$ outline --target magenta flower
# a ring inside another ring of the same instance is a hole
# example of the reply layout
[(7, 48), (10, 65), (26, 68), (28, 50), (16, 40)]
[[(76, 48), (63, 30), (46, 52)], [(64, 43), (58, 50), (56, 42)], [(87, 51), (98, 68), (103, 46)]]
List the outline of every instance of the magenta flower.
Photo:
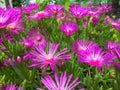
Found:
[(41, 6), (37, 3), (29, 3), (26, 7), (22, 7), (23, 12), (29, 15), (30, 13), (31, 15), (32, 11), (37, 9)]
[[(5, 38), (4, 39), (9, 41), (10, 40), (14, 40), (16, 39), (12, 36), (14, 35), (12, 35), (8, 32), (5, 31), (4, 34)], [(1, 35), (0, 38), (0, 44), (5, 41), (3, 39)]]
[(28, 16), (28, 19), (31, 20), (40, 20), (44, 18), (48, 18), (48, 17), (52, 16), (52, 12), (48, 12), (47, 10), (42, 10), (44, 11), (40, 11), (36, 13), (33, 15)]
[(60, 13), (58, 14), (62, 13), (60, 14), (64, 13), (65, 10), (64, 7), (57, 4), (50, 4), (46, 6), (45, 10), (46, 10), (55, 14), (56, 13)]
[(17, 85), (15, 84), (11, 84), (9, 85), (2, 85), (2, 86), (1, 90), (23, 90), (22, 87), (15, 86)]
[(96, 17), (100, 14), (101, 14), (101, 11), (94, 9), (90, 9), (89, 11), (88, 9), (87, 16), (91, 16)]
[(24, 30), (24, 27), (22, 19), (22, 12), (20, 8), (13, 8), (15, 9), (10, 8), (5, 10), (0, 10), (1, 11), (0, 18), (0, 29), (5, 28), (9, 29), (11, 32), (16, 34), (17, 33), (18, 34)]
[[(67, 72), (63, 73), (59, 76), (61, 77), (59, 77), (56, 72), (54, 75), (55, 79), (55, 81), (53, 80), (51, 76), (47, 76), (41, 79), (41, 81), (48, 90), (72, 90), (77, 86), (80, 84), (80, 80), (79, 82), (77, 77), (74, 81), (71, 82), (71, 80), (73, 76), (72, 73), (67, 79), (66, 73)], [(39, 90), (43, 90), (40, 88), (36, 89)]]
[(71, 48), (71, 50), (79, 54), (83, 54), (89, 49), (91, 49), (95, 47), (97, 47), (99, 46), (95, 43), (91, 41), (87, 40), (78, 40), (74, 42), (70, 48)]
[(5, 9), (0, 9), (0, 29), (7, 27), (5, 26), (9, 23), (9, 19), (10, 20), (13, 13), (13, 10), (11, 9), (3, 10)]
[(92, 18), (92, 24), (97, 24), (99, 22), (99, 18), (96, 16)]
[(100, 4), (95, 7), (103, 13), (113, 10), (112, 6)]
[(94, 1), (93, 3), (92, 1), (88, 3), (88, 6), (91, 7), (94, 5)]
[(14, 34), (19, 34), (24, 31), (25, 23), (23, 23), (22, 18), (18, 18), (17, 20), (7, 25), (7, 29), (8, 29)]
[(114, 21), (111, 23), (111, 26), (116, 28), (116, 29), (120, 30), (120, 24), (118, 22)]
[(79, 30), (78, 24), (75, 22), (66, 22), (60, 25), (60, 27), (61, 31), (67, 35), (68, 36), (72, 35), (75, 31)]
[(69, 10), (70, 15), (71, 14), (76, 18), (80, 18), (87, 15), (87, 12), (90, 10), (86, 7), (82, 7), (78, 5), (75, 4), (71, 4)]
[(117, 42), (109, 41), (106, 45), (107, 50), (111, 52), (112, 51), (119, 46), (119, 43)]
[(120, 60), (120, 45), (112, 50), (114, 51), (114, 52), (118, 59)]
[(7, 58), (1, 62), (1, 65), (2, 67), (6, 67), (10, 65), (15, 66), (16, 64), (16, 62), (14, 58), (13, 57), (11, 58)]
[(105, 19), (105, 24), (111, 23), (113, 20), (111, 17), (109, 17)]
[(44, 46), (42, 47), (46, 46), (46, 45), (48, 41), (43, 35), (39, 33), (38, 28), (35, 28), (34, 31), (32, 30), (31, 29), (27, 35), (26, 39), (20, 40), (20, 42), (24, 44), (26, 48), (32, 48), (30, 47), (34, 48), (34, 46), (39, 45)]
[(105, 43), (106, 48), (108, 51), (109, 52), (115, 56), (116, 56), (116, 48), (119, 47), (119, 43), (117, 42), (109, 41), (106, 45)]
[(78, 61), (84, 63), (89, 64), (89, 65), (97, 67), (100, 71), (101, 72), (102, 72), (100, 67), (108, 68), (109, 66), (107, 65), (112, 64), (113, 64), (114, 55), (111, 54), (107, 52), (102, 50), (102, 49), (98, 47), (94, 47), (94, 48), (88, 50), (83, 54), (79, 54), (78, 57), (79, 57)]
[(55, 44), (51, 43), (51, 44), (47, 46), (49, 47), (45, 47), (45, 48), (41, 46), (37, 46), (36, 45), (35, 50), (31, 51), (30, 53), (33, 58), (31, 58), (31, 65), (28, 66), (30, 67), (34, 67), (34, 66), (38, 68), (40, 67), (44, 67), (43, 71), (41, 72), (44, 73), (49, 65), (50, 65), (51, 68), (54, 72), (55, 70), (55, 66), (54, 68), (55, 65), (60, 66), (64, 63), (62, 62), (66, 62), (68, 58), (69, 60), (71, 57), (71, 55), (69, 54), (65, 54), (69, 51), (67, 50), (69, 49), (65, 48), (59, 52), (57, 54), (56, 52), (59, 46), (59, 44)]

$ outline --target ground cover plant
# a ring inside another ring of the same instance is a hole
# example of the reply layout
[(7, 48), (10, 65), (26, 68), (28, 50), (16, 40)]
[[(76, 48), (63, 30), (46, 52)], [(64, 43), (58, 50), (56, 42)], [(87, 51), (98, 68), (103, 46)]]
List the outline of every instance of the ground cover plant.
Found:
[(13, 8), (9, 7), (5, 9), (0, 8), (0, 86), (1, 90), (119, 90), (120, 88), (120, 60), (119, 62), (120, 56), (120, 46), (119, 42), (120, 38), (120, 19), (115, 19), (115, 17), (110, 14), (115, 10), (111, 6), (107, 5), (99, 4), (95, 5), (94, 2), (90, 2), (87, 6), (82, 6), (75, 4), (70, 4), (69, 6), (65, 7), (58, 4), (47, 4), (41, 5), (37, 3), (30, 3), (26, 6)]

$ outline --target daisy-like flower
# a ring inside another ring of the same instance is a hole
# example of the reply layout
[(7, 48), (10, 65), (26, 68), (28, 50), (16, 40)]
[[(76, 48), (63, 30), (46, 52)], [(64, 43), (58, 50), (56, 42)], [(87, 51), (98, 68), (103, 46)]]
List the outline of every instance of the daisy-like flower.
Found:
[(54, 72), (55, 70), (55, 66), (54, 68), (55, 65), (60, 66), (64, 63), (62, 62), (66, 62), (68, 58), (69, 60), (71, 57), (71, 55), (69, 54), (65, 54), (69, 51), (67, 50), (69, 49), (65, 48), (59, 52), (56, 53), (57, 50), (59, 46), (59, 44), (57, 44), (49, 43), (51, 44), (47, 46), (49, 47), (44, 48), (46, 47), (38, 46), (37, 47), (36, 45), (35, 50), (31, 51), (30, 53), (32, 57), (31, 60), (32, 61), (30, 66), (29, 64), (29, 67), (35, 67), (39, 68), (40, 67), (44, 67), (43, 72), (42, 70), (42, 75), (46, 70), (49, 65), (50, 65), (50, 67)]
[(22, 23), (23, 23), (22, 18), (22, 12), (20, 8), (16, 8), (12, 9), (14, 8), (10, 8), (5, 10), (0, 10), (1, 14), (0, 15), (0, 29), (6, 28), (10, 30), (11, 32), (17, 34), (15, 33), (19, 34), (22, 30), (23, 32), (24, 26)]
[(89, 9), (87, 13), (87, 16), (91, 16), (95, 17), (99, 15), (100, 13), (101, 15), (101, 11), (94, 9)]
[(22, 19), (22, 12), (20, 8), (15, 8), (11, 10), (15, 11), (14, 12), (14, 13), (11, 17), (10, 22), (9, 20), (10, 23), (5, 27), (8, 29), (14, 34), (18, 34), (24, 30), (25, 24)]
[(11, 9), (3, 10), (5, 9), (0, 9), (0, 29), (5, 28), (7, 24), (8, 24), (11, 17), (13, 13), (13, 10)]
[(120, 30), (120, 25), (117, 21), (113, 21), (111, 24), (111, 26), (116, 28), (116, 29)]
[(95, 43), (89, 40), (76, 40), (72, 45), (70, 48), (71, 48), (71, 50), (79, 54), (83, 54), (89, 49), (91, 49), (95, 47), (97, 47), (99, 46)]
[(9, 57), (7, 58), (1, 62), (1, 66), (4, 67), (6, 67), (10, 65), (15, 66), (16, 65), (16, 61), (13, 57)]
[(26, 7), (22, 7), (22, 11), (27, 14), (28, 14), (28, 15), (32, 13), (32, 11), (37, 9), (41, 6), (37, 3), (29, 3)]
[(70, 15), (71, 14), (76, 18), (80, 18), (87, 15), (87, 14), (89, 10), (87, 7), (82, 7), (78, 5), (74, 4), (71, 4), (69, 10)]
[(113, 10), (112, 6), (108, 5), (99, 4), (95, 7), (103, 13)]
[(90, 1), (88, 4), (89, 7), (92, 7), (94, 4), (95, 3)]
[(18, 34), (24, 30), (25, 24), (24, 22), (23, 24), (22, 18), (17, 18), (19, 19), (15, 19), (17, 20), (11, 23), (6, 26), (8, 30), (9, 29), (13, 34)]
[(39, 33), (38, 28), (35, 28), (33, 32), (33, 30), (30, 30), (30, 31), (27, 35), (26, 39), (20, 40), (20, 42), (24, 44), (26, 48), (32, 48), (30, 47), (34, 48), (34, 46), (39, 45), (44, 46), (42, 47), (46, 46), (46, 45), (48, 41), (43, 35)]
[(22, 87), (15, 86), (17, 85), (15, 84), (11, 84), (9, 85), (2, 85), (2, 86), (1, 90), (23, 90)]
[(60, 25), (61, 32), (65, 33), (68, 37), (69, 36), (72, 35), (75, 31), (79, 30), (78, 24), (75, 22), (66, 22)]
[[(61, 77), (59, 77), (56, 72), (54, 75), (55, 79), (55, 81), (53, 80), (51, 76), (47, 76), (41, 79), (41, 81), (48, 90), (72, 90), (77, 86), (80, 84), (80, 80), (79, 82), (77, 77), (74, 81), (71, 82), (71, 80), (73, 76), (72, 73), (67, 79), (66, 73), (67, 72), (63, 73), (59, 76)], [(43, 90), (41, 88), (37, 88), (37, 90)]]
[(57, 4), (50, 4), (46, 6), (45, 10), (46, 10), (55, 14), (56, 13), (60, 13), (58, 14), (62, 13), (60, 14), (64, 13), (65, 10), (64, 7)]
[(92, 24), (97, 24), (99, 22), (99, 18), (96, 16), (92, 18)]
[(105, 19), (105, 24), (106, 24), (110, 23), (114, 20), (110, 17), (106, 18)]
[(48, 10), (42, 10), (44, 11), (40, 11), (36, 13), (33, 15), (28, 16), (28, 19), (31, 20), (40, 20), (44, 18), (48, 18), (48, 17), (52, 16), (53, 13), (51, 12), (46, 11)]
[(83, 54), (79, 54), (78, 57), (79, 57), (78, 62), (82, 62), (90, 65), (93, 66), (97, 67), (100, 71), (101, 72), (102, 72), (101, 69), (101, 67), (108, 68), (109, 66), (107, 65), (112, 64), (113, 64), (114, 55), (112, 55), (112, 54), (102, 50), (102, 49), (98, 47), (94, 47), (94, 48), (88, 50)]
[(120, 60), (120, 45), (112, 50), (114, 51), (114, 52), (118, 59)]
[(112, 51), (117, 47), (119, 46), (119, 43), (118, 42), (110, 41), (105, 45), (107, 50), (111, 52)]
[(96, 16), (92, 18), (92, 24), (97, 24), (99, 22), (99, 18)]

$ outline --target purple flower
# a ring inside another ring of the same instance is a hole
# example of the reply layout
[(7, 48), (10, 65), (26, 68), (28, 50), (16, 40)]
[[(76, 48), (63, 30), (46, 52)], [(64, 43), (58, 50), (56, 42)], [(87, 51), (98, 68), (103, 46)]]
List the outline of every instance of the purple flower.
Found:
[(84, 63), (89, 64), (89, 65), (97, 67), (101, 72), (100, 66), (101, 67), (108, 68), (109, 66), (107, 65), (112, 64), (113, 64), (114, 55), (112, 55), (112, 54), (102, 50), (102, 49), (98, 47), (94, 47), (94, 48), (88, 50), (83, 54), (79, 54), (78, 57), (79, 57), (78, 61)]
[(87, 40), (76, 40), (72, 45), (70, 48), (71, 48), (71, 50), (79, 54), (83, 54), (89, 49), (91, 49), (95, 47), (97, 47), (99, 46), (95, 43), (91, 41)]
[(117, 47), (113, 49), (115, 50), (113, 50), (118, 59), (120, 60), (120, 46)]
[(24, 32), (25, 23), (23, 23), (22, 18), (18, 18), (17, 20), (7, 25), (7, 29), (8, 29), (14, 34), (18, 34), (22, 32), (23, 30)]
[(1, 64), (2, 67), (6, 67), (10, 65), (15, 66), (16, 64), (16, 62), (14, 58), (12, 57), (13, 58), (8, 58), (2, 61)]
[(100, 4), (95, 7), (103, 13), (113, 10), (112, 6)]
[(8, 29), (13, 33), (17, 33), (20, 34), (18, 33), (24, 30), (24, 25), (21, 23), (23, 23), (22, 18), (22, 13), (21, 9), (17, 8), (11, 9), (13, 8), (8, 8), (10, 9), (2, 10), (4, 11), (0, 10), (1, 14), (0, 15), (0, 29), (7, 28)]
[(90, 9), (89, 11), (88, 9), (87, 16), (91, 16), (95, 17), (99, 15), (100, 13), (101, 15), (101, 11), (93, 9)]
[(55, 13), (59, 13), (60, 14), (64, 13), (65, 10), (64, 7), (57, 4), (50, 4), (46, 6), (45, 10), (46, 10), (55, 14)]
[(111, 52), (112, 51), (119, 46), (119, 43), (117, 42), (109, 41), (106, 45), (107, 50)]
[(7, 85), (9, 84), (5, 85), (2, 85), (2, 86), (1, 90), (23, 90), (22, 87), (19, 87), (15, 85), (17, 84), (13, 84)]
[(88, 5), (90, 7), (94, 5), (94, 2), (89, 2)]
[(10, 20), (13, 13), (13, 10), (11, 9), (3, 10), (5, 9), (0, 9), (0, 29), (7, 27), (5, 26), (9, 23), (9, 19)]
[(28, 16), (28, 19), (31, 20), (40, 20), (44, 18), (48, 18), (48, 17), (52, 16), (52, 12), (48, 12), (47, 10), (42, 10), (44, 11), (40, 11), (32, 15)]
[(117, 28), (119, 31), (120, 29), (120, 24), (118, 22), (114, 21), (111, 23), (111, 26)]
[(99, 22), (99, 18), (96, 16), (92, 18), (92, 24), (97, 24)]
[[(78, 82), (78, 78), (77, 78), (71, 82), (71, 80), (73, 76), (72, 73), (67, 79), (66, 73), (67, 72), (63, 73), (59, 76), (61, 77), (59, 77), (56, 72), (54, 75), (55, 79), (55, 81), (53, 80), (51, 76), (47, 76), (41, 79), (41, 81), (48, 90), (72, 90), (81, 83), (80, 82), (79, 80)], [(41, 88), (36, 89), (39, 90), (41, 90)]]
[(114, 66), (116, 69), (120, 69), (120, 62), (115, 62)]
[(33, 58), (31, 58), (31, 65), (28, 66), (30, 67), (34, 67), (34, 66), (38, 68), (40, 67), (44, 67), (43, 71), (41, 72), (44, 73), (49, 65), (50, 65), (51, 69), (54, 71), (55, 71), (55, 67), (54, 66), (56, 65), (61, 66), (63, 62), (66, 62), (68, 58), (69, 60), (71, 57), (71, 55), (69, 54), (65, 54), (69, 51), (67, 50), (69, 49), (65, 48), (59, 52), (57, 54), (56, 52), (59, 46), (59, 44), (57, 44), (49, 43), (51, 44), (47, 46), (49, 47), (36, 46), (35, 48), (36, 49), (30, 52), (30, 53)]
[(30, 14), (31, 14), (33, 10), (37, 9), (41, 6), (37, 3), (29, 3), (26, 7), (22, 7), (23, 12), (29, 15)]
[(69, 10), (70, 15), (71, 14), (76, 18), (80, 18), (87, 15), (87, 12), (90, 10), (86, 7), (82, 7), (78, 5), (75, 4), (71, 4)]
[(75, 31), (79, 30), (78, 24), (75, 22), (66, 22), (60, 25), (60, 27), (61, 31), (67, 35), (68, 36), (72, 35)]
[(39, 45), (44, 46), (42, 47), (46, 46), (46, 45), (48, 41), (43, 35), (39, 33), (38, 28), (35, 28), (34, 31), (32, 30), (31, 29), (27, 35), (26, 39), (20, 40), (20, 42), (24, 44), (26, 48), (32, 48), (30, 47), (34, 48), (34, 46)]

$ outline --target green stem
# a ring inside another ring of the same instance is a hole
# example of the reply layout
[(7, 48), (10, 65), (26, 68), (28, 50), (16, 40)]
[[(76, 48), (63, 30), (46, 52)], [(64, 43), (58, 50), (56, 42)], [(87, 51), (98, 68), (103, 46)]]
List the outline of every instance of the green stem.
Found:
[(3, 29), (1, 32), (1, 34), (2, 38), (4, 47), (12, 54), (12, 52), (10, 48), (9, 47), (8, 43), (5, 38), (4, 31)]

